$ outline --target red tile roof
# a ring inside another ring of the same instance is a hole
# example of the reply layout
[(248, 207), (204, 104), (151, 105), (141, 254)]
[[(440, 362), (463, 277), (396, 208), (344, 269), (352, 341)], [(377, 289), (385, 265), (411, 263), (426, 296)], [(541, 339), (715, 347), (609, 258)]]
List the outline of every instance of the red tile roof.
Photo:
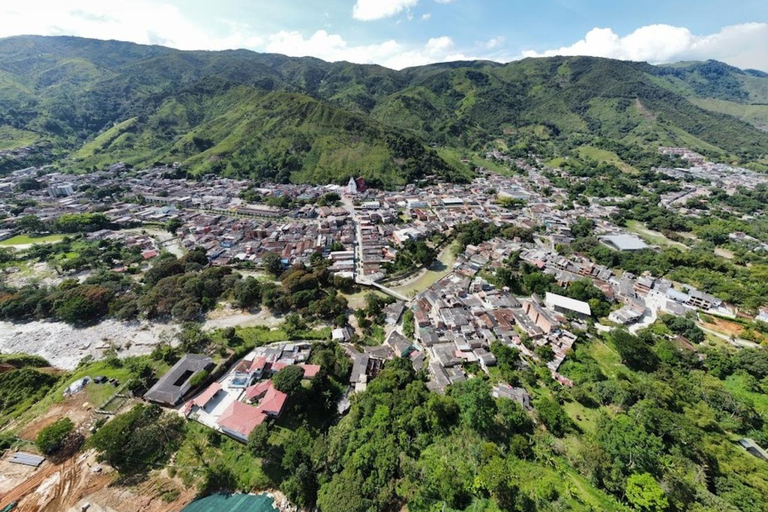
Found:
[(305, 364), (300, 364), (299, 366), (304, 369), (304, 377), (308, 379), (314, 378), (319, 372), (321, 368), (321, 365)]
[(142, 252), (142, 257), (145, 259), (150, 259), (156, 257), (160, 253), (156, 250), (146, 250)]
[(264, 370), (265, 366), (267, 362), (265, 357), (261, 356), (260, 357), (256, 357), (252, 362), (249, 369), (249, 372), (253, 372), (259, 370)]
[(211, 384), (207, 389), (192, 401), (194, 404), (200, 407), (204, 407), (216, 394), (216, 393), (222, 389), (220, 383), (216, 382)]
[(282, 369), (289, 365), (283, 362), (277, 361), (278, 362), (274, 362), (271, 366), (271, 372), (276, 373)]
[(245, 399), (249, 401), (256, 399), (264, 395), (272, 386), (272, 380), (266, 380), (252, 386), (246, 389), (245, 394)]
[(287, 399), (287, 395), (270, 386), (259, 406), (258, 410), (266, 414), (274, 416), (279, 416), (281, 413)]
[(264, 422), (266, 416), (263, 412), (256, 408), (238, 401), (233, 401), (218, 420), (218, 425), (230, 431), (238, 433), (245, 437), (249, 435), (252, 430)]

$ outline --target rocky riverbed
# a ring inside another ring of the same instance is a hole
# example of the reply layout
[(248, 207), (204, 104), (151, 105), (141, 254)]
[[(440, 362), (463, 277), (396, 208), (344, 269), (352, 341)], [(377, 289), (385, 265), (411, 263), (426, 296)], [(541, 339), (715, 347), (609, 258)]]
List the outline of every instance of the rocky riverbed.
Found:
[(20, 352), (42, 356), (54, 366), (64, 369), (73, 369), (84, 356), (91, 356), (95, 359), (103, 358), (105, 351), (114, 346), (120, 357), (143, 355), (150, 353), (156, 345), (164, 341), (172, 341), (177, 330), (176, 326), (142, 322), (120, 322), (113, 320), (108, 320), (99, 324), (84, 328), (76, 328), (64, 323), (38, 321), (20, 324), (0, 322), (0, 353), (13, 353)]

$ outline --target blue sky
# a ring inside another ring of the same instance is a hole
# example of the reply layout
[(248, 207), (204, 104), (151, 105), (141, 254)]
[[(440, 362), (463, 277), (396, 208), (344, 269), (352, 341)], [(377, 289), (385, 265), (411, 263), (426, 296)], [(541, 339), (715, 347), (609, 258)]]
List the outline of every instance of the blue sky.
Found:
[(527, 56), (563, 54), (585, 54), (654, 62), (714, 58), (742, 67), (768, 70), (768, 0), (745, 0), (648, 0), (631, 2), (620, 0), (287, 0), (39, 0), (28, 0), (0, 6), (0, 37), (25, 33), (64, 34), (162, 44), (184, 49), (245, 48), (297, 55), (311, 55), (326, 59), (376, 63), (398, 68), (443, 60), (479, 58), (507, 61)]

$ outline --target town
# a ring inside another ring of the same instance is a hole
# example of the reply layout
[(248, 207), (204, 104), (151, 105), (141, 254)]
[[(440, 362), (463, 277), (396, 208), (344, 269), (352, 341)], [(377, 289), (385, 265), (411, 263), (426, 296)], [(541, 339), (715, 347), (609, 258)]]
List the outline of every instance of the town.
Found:
[[(121, 163), (110, 166), (107, 170), (80, 175), (63, 174), (35, 168), (24, 169), (0, 180), (0, 209), (23, 208), (18, 217), (33, 216), (43, 221), (71, 214), (102, 213), (112, 226), (87, 234), (89, 240), (115, 239), (139, 248), (147, 263), (165, 251), (182, 252), (202, 247), (210, 264), (248, 270), (262, 267), (266, 254), (277, 255), (282, 268), (308, 265), (317, 253), (328, 260), (329, 271), (389, 298), (383, 346), (356, 346), (350, 342), (356, 330), (349, 326), (333, 330), (333, 339), (343, 344), (354, 363), (349, 389), (362, 392), (390, 358), (408, 358), (416, 371), (426, 371), (429, 389), (439, 393), (497, 365), (491, 347), (496, 342), (519, 351), (522, 363), (543, 359), (554, 380), (567, 387), (574, 384), (557, 370), (597, 318), (589, 303), (566, 296), (569, 285), (587, 280), (609, 303), (608, 325), (628, 326), (631, 333), (651, 325), (663, 314), (683, 316), (705, 312), (734, 319), (738, 309), (711, 294), (646, 273), (618, 272), (577, 253), (561, 254), (558, 249), (574, 241), (573, 227), (579, 223), (590, 222), (601, 245), (617, 254), (656, 249), (660, 247), (611, 221), (618, 210), (616, 198), (596, 199), (564, 209), (569, 191), (557, 187), (550, 178), (568, 178), (568, 172), (530, 159), (513, 159), (496, 150), (485, 157), (490, 161), (505, 162), (517, 171), (504, 175), (481, 168), (471, 184), (431, 183), (389, 191), (368, 188), (362, 179), (350, 178), (346, 185), (265, 184), (254, 187), (248, 181), (214, 177), (195, 180), (179, 178), (177, 165), (136, 171)], [(309, 379), (320, 369), (305, 363), (311, 345), (277, 343), (251, 353), (199, 395), (189, 400), (191, 378), (212, 363), (189, 354), (147, 393), (146, 399), (174, 407), (185, 397), (184, 415), (243, 441), (266, 417), (278, 417), (287, 398), (266, 378), (287, 365), (299, 364)], [(687, 209), (690, 198), (705, 197), (714, 189), (734, 191), (768, 182), (766, 177), (747, 170), (707, 162), (702, 156), (681, 148), (662, 148), (660, 152), (679, 156), (694, 166), (657, 170), (675, 180), (697, 181), (661, 198), (664, 209)], [(520, 296), (493, 278), (513, 257), (553, 279), (564, 292)], [(457, 249), (453, 241), (455, 232), (473, 222), (513, 227), (528, 239), (495, 237)], [(420, 244), (436, 257), (451, 261), (441, 272), (431, 271), (432, 261), (414, 260), (413, 244)], [(765, 250), (768, 246), (741, 233), (730, 233), (730, 239), (751, 242), (754, 251)], [(19, 229), (7, 218), (1, 239), (11, 239)], [(505, 390), (523, 404), (530, 399), (523, 388)], [(171, 232), (158, 237), (157, 228)], [(768, 313), (762, 309), (757, 319), (764, 319)], [(156, 228), (151, 233), (135, 229)], [(424, 283), (413, 288), (403, 284)]]

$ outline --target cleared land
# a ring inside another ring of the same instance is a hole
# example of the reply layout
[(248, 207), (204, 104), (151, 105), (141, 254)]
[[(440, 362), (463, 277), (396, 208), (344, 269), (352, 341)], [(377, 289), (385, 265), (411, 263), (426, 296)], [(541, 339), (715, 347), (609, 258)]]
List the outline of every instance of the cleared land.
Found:
[(614, 152), (593, 147), (594, 146), (582, 146), (578, 148), (579, 157), (584, 158), (588, 158), (599, 162), (603, 162), (614, 165), (624, 172), (631, 174), (636, 174), (640, 173), (637, 169), (621, 160), (619, 156)]
[(672, 241), (663, 234), (648, 228), (641, 222), (632, 220), (627, 222), (627, 228), (638, 235), (645, 240), (645, 241), (654, 245), (664, 246), (677, 248), (686, 251), (690, 248), (679, 242)]
[(33, 237), (26, 235), (18, 235), (0, 242), (0, 246), (7, 247), (24, 247), (37, 244), (50, 243), (55, 243), (60, 241), (66, 236), (61, 234), (54, 234), (52, 235), (37, 237)]

